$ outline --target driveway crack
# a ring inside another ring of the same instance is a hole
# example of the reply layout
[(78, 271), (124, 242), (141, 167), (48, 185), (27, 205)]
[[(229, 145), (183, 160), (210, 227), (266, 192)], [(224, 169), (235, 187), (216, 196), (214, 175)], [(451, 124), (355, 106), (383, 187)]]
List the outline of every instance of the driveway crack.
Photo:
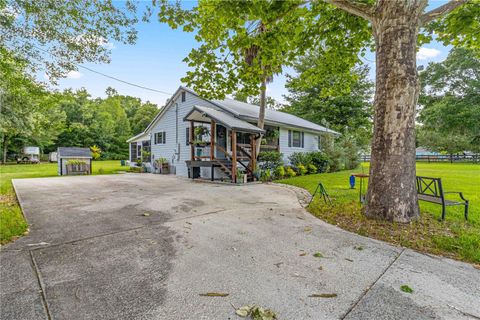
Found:
[(393, 265), (399, 258), (404, 252), (407, 248), (403, 248), (392, 261), (377, 278), (360, 296), (357, 300), (347, 311), (340, 319), (342, 320), (346, 318), (355, 308), (366, 295), (370, 290), (374, 286)]
[(53, 319), (51, 315), (50, 310), (46, 296), (46, 292), (40, 272), (38, 266), (31, 250), (29, 250), (29, 252), (34, 271), (35, 271), (35, 275), (37, 279), (38, 285), (39, 285), (42, 298), (42, 300), (47, 316), (47, 320), (51, 320)]

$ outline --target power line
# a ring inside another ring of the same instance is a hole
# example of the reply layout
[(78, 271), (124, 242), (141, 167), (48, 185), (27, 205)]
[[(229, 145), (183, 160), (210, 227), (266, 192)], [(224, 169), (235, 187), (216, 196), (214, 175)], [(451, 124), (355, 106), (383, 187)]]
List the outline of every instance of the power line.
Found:
[(167, 92), (139, 85), (120, 79), (103, 73), (81, 65), (73, 63), (76, 65), (76, 66), (87, 70), (93, 73), (99, 74), (100, 75), (117, 81), (131, 86), (137, 87), (142, 89), (159, 93), (171, 96), (173, 94)]
[[(163, 91), (136, 84), (128, 81), (123, 80), (118, 78), (92, 69), (81, 65), (77, 63), (71, 62), (74, 65), (81, 68), (85, 69), (89, 71), (114, 80), (125, 84), (139, 88), (146, 90), (163, 94), (170, 96), (173, 94)], [(38, 47), (34, 45), (30, 45), (40, 51), (44, 52), (52, 56), (56, 56), (54, 54), (48, 51)], [(20, 40), (25, 43), (26, 45), (26, 41)]]

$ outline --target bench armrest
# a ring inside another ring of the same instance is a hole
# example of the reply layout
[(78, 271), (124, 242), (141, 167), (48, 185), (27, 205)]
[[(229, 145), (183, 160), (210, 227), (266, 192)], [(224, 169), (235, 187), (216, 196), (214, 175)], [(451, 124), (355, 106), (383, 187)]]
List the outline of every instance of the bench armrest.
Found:
[(442, 192), (445, 194), (458, 194), (463, 201), (467, 201), (467, 199), (465, 199), (462, 192), (457, 192), (452, 191), (448, 192)]

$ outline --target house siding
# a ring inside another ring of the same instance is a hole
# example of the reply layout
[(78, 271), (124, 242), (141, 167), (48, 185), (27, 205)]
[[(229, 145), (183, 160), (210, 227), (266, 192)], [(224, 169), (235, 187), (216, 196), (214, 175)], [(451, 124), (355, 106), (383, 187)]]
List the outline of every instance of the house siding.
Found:
[[(162, 157), (166, 158), (174, 169), (175, 174), (182, 176), (188, 176), (188, 170), (185, 161), (190, 160), (190, 146), (186, 144), (186, 128), (190, 126), (190, 122), (184, 122), (183, 119), (191, 110), (194, 105), (199, 105), (219, 109), (216, 106), (188, 92), (185, 92), (185, 101), (182, 103), (181, 94), (171, 103), (168, 109), (158, 121), (150, 130), (151, 134), (151, 147), (152, 161)], [(154, 144), (154, 136), (156, 132), (166, 132), (166, 144)], [(202, 176), (211, 173), (207, 167), (207, 170), (202, 170)], [(176, 127), (178, 123), (178, 134)], [(178, 115), (177, 110), (176, 103), (178, 107)], [(176, 140), (176, 133), (178, 135)]]
[[(288, 142), (288, 134), (289, 128), (280, 128), (280, 135), (279, 139), (280, 147), (280, 151), (283, 155), (283, 159), (285, 164), (289, 164), (288, 158), (292, 153), (297, 152), (305, 152), (318, 151), (319, 149), (318, 135), (308, 132), (304, 132), (304, 144), (304, 148), (298, 147), (289, 147)], [(299, 131), (303, 132), (303, 131), (296, 129), (291, 129), (294, 130)]]
[[(152, 162), (162, 157), (167, 159), (171, 166), (171, 172), (181, 176), (188, 176), (188, 169), (186, 165), (186, 161), (190, 160), (190, 145), (186, 145), (187, 133), (186, 129), (190, 127), (190, 123), (182, 120), (191, 110), (196, 105), (208, 107), (219, 110), (222, 110), (218, 106), (195, 95), (185, 90), (185, 101), (182, 103), (182, 96), (181, 92), (171, 99), (175, 99), (169, 103), (166, 110), (148, 130), (150, 136), (151, 150), (151, 158)], [(319, 136), (315, 133), (304, 131), (304, 148), (288, 146), (288, 127), (280, 127), (279, 146), (280, 151), (283, 155), (284, 164), (289, 164), (288, 157), (295, 152), (307, 152), (319, 150)], [(154, 144), (154, 138), (156, 132), (165, 132), (166, 136), (165, 144)], [(210, 178), (211, 172), (211, 168), (201, 168), (201, 177)], [(225, 177), (223, 172), (216, 167), (215, 172), (215, 178)], [(204, 151), (208, 152), (208, 146)], [(227, 136), (230, 133), (228, 129)], [(207, 123), (206, 126), (211, 127)], [(292, 129), (299, 131), (299, 129)]]

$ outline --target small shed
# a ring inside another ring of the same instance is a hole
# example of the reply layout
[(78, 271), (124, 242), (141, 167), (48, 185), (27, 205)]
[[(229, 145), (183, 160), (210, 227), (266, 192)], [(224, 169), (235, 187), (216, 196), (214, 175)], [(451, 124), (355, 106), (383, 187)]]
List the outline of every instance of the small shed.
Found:
[(57, 151), (58, 175), (87, 175), (92, 173), (92, 157), (91, 152), (89, 148), (73, 147), (59, 147)]

